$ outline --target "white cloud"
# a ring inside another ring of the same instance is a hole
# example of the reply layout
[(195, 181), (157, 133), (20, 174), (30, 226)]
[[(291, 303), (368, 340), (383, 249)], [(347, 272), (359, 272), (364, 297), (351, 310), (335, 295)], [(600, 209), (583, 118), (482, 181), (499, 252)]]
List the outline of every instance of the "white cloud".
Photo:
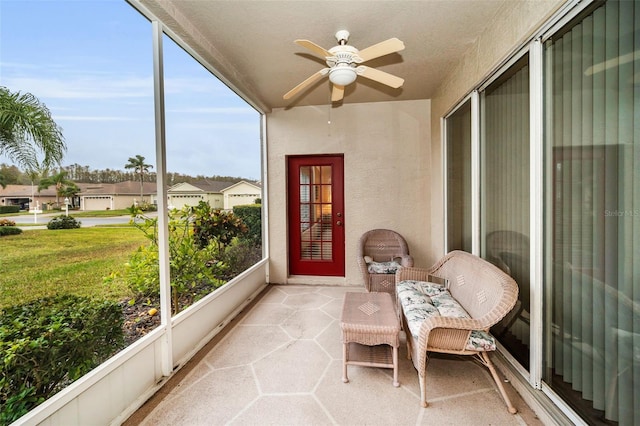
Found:
[(18, 77), (4, 79), (6, 86), (14, 90), (28, 91), (39, 98), (56, 99), (91, 99), (95, 100), (121, 98), (151, 98), (153, 94), (153, 85), (151, 77), (122, 77), (122, 75), (112, 78), (99, 78), (84, 73), (82, 77), (56, 78)]
[(248, 106), (246, 107), (201, 107), (197, 108), (193, 107), (187, 108), (174, 108), (165, 110), (169, 113), (177, 113), (200, 114), (227, 114), (231, 115), (242, 114), (253, 114), (257, 115), (256, 110)]
[(167, 122), (167, 128), (187, 130), (221, 130), (238, 131), (245, 130), (248, 128), (253, 128), (256, 133), (258, 128), (259, 123), (257, 119), (255, 121), (247, 123), (248, 122), (221, 122), (217, 123), (213, 122), (209, 122), (205, 123), (201, 122), (186, 122), (182, 121), (178, 122), (174, 121)]
[(36, 64), (26, 63), (10, 62), (6, 62), (0, 61), (0, 69), (6, 70), (8, 69), (12, 69), (15, 71), (23, 72), (25, 70), (38, 70), (42, 67)]
[(131, 117), (104, 116), (73, 116), (53, 115), (54, 121), (138, 121), (138, 119)]

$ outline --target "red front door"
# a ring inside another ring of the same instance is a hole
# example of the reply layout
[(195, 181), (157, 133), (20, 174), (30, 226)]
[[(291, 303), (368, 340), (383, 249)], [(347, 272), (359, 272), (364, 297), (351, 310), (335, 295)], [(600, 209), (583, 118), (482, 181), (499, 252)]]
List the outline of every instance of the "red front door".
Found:
[(345, 270), (344, 225), (343, 156), (323, 156), (288, 157), (288, 166), (289, 268), (290, 275), (344, 276)]

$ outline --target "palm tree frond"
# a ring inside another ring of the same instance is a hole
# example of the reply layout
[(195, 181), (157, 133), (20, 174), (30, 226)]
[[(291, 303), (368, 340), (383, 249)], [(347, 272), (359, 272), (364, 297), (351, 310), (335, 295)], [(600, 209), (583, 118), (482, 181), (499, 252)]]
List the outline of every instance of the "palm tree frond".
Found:
[(28, 168), (34, 168), (33, 157), (37, 158), (37, 153), (41, 152), (44, 156), (42, 163), (48, 167), (61, 162), (66, 151), (66, 145), (61, 128), (55, 123), (48, 108), (31, 93), (11, 92), (6, 87), (0, 86), (0, 153), (6, 154), (14, 161), (19, 163)]

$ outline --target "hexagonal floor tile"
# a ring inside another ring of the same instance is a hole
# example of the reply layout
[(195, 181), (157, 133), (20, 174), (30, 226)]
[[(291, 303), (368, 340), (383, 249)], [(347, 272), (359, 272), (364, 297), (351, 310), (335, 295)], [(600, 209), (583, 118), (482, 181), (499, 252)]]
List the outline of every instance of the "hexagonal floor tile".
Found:
[(289, 295), (282, 303), (287, 306), (299, 310), (315, 309), (323, 306), (332, 301), (333, 299), (327, 296), (315, 293), (302, 293), (304, 294)]
[(304, 340), (297, 340), (273, 352), (264, 358), (254, 363), (254, 370), (262, 393), (288, 393), (311, 392), (321, 379), (330, 361), (329, 357), (314, 341)]
[(333, 320), (330, 316), (323, 312), (318, 310), (312, 310), (310, 311), (300, 311), (296, 312), (286, 319), (281, 326), (293, 339), (313, 339), (331, 324)]

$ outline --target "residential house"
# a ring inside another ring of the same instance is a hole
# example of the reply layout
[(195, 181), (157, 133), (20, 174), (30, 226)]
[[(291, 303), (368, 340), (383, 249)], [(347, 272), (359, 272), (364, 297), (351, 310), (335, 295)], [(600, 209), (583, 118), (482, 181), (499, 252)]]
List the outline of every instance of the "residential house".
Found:
[(38, 191), (37, 186), (27, 185), (20, 185), (10, 184), (4, 188), (0, 187), (0, 205), (5, 206), (18, 206), (22, 209), (34, 209), (39, 210), (46, 209), (48, 205), (55, 206), (56, 198), (56, 191), (54, 186)]
[[(167, 190), (167, 198), (170, 208), (180, 208), (186, 205), (196, 205), (201, 201), (208, 202), (214, 209), (232, 209), (237, 205), (252, 204), (261, 197), (261, 187), (243, 180), (235, 183), (224, 181), (215, 181), (203, 180), (192, 183), (178, 183)], [(84, 211), (123, 209), (143, 203), (157, 204), (157, 185), (153, 182), (144, 182), (142, 198), (140, 194), (140, 182), (127, 181), (116, 183), (76, 183), (81, 190), (69, 204)], [(55, 205), (56, 199), (55, 188), (51, 187), (39, 191), (29, 185), (7, 185), (5, 189), (0, 188), (0, 205), (18, 205), (25, 210), (33, 199), (33, 206), (39, 205), (41, 209)]]
[[(496, 363), (516, 389), (551, 424), (640, 424), (639, 300), (640, 290), (640, 143), (638, 34), (640, 18), (640, 2), (579, 0), (308, 2), (196, 2), (128, 0), (151, 21), (155, 39), (156, 88), (162, 81), (160, 45), (165, 33), (262, 113), (265, 257), (243, 275), (173, 319), (164, 312), (163, 326), (25, 417), (25, 422), (78, 423), (88, 419), (105, 423), (122, 421), (269, 283), (344, 286), (362, 285), (355, 258), (359, 236), (373, 228), (392, 228), (406, 237), (417, 266), (428, 266), (449, 250), (462, 249), (490, 259), (518, 278), (521, 299), (514, 323), (500, 338)], [(344, 28), (353, 34), (348, 44), (363, 48), (394, 37), (403, 41), (407, 49), (369, 61), (366, 65), (404, 78), (403, 88), (393, 89), (360, 75), (353, 84), (333, 90), (323, 60), (314, 55), (337, 43), (332, 34)], [(331, 271), (314, 272), (314, 260), (294, 256), (292, 250), (300, 241), (300, 230), (328, 217), (332, 232)], [(288, 100), (282, 96), (308, 77), (311, 84)], [(295, 45), (294, 38), (314, 41)], [(343, 100), (331, 103), (331, 92)]]
[[(69, 200), (69, 205), (83, 210), (103, 210), (124, 209), (145, 202), (152, 203), (158, 186), (153, 182), (144, 182), (142, 197), (140, 191), (140, 182), (127, 181), (117, 183), (76, 183), (80, 191), (74, 199)], [(22, 209), (32, 208), (45, 209), (55, 207), (56, 199), (56, 190), (54, 186), (38, 191), (36, 187), (28, 185), (8, 185), (4, 189), (0, 187), (0, 205), (20, 205)], [(64, 199), (58, 200), (62, 205)]]
[(209, 181), (203, 181), (196, 183), (179, 183), (170, 187), (167, 191), (167, 201), (169, 209), (179, 209), (185, 206), (195, 206), (201, 201), (208, 202), (212, 208), (218, 208), (222, 209), (224, 206), (223, 198), (221, 190), (225, 187), (229, 185), (229, 182)]
[(197, 205), (201, 201), (207, 202), (215, 209), (223, 209), (228, 210), (237, 205), (254, 204), (256, 199), (261, 198), (261, 189), (259, 186), (243, 180), (235, 183), (224, 181), (203, 180), (190, 183), (179, 183), (170, 187), (167, 191), (167, 202), (169, 208), (181, 208), (188, 205), (193, 206)]
[(80, 210), (105, 210), (124, 209), (136, 205), (147, 203), (153, 204), (153, 197), (157, 190), (157, 186), (155, 182), (143, 182), (142, 195), (141, 192), (140, 182), (132, 181), (124, 181), (126, 182), (111, 183), (81, 184), (81, 191), (79, 194), (80, 205), (79, 206)]
[(261, 187), (252, 183), (242, 180), (223, 189), (224, 205), (224, 209), (233, 209), (234, 206), (243, 205), (255, 204), (257, 200), (262, 198), (262, 191)]

